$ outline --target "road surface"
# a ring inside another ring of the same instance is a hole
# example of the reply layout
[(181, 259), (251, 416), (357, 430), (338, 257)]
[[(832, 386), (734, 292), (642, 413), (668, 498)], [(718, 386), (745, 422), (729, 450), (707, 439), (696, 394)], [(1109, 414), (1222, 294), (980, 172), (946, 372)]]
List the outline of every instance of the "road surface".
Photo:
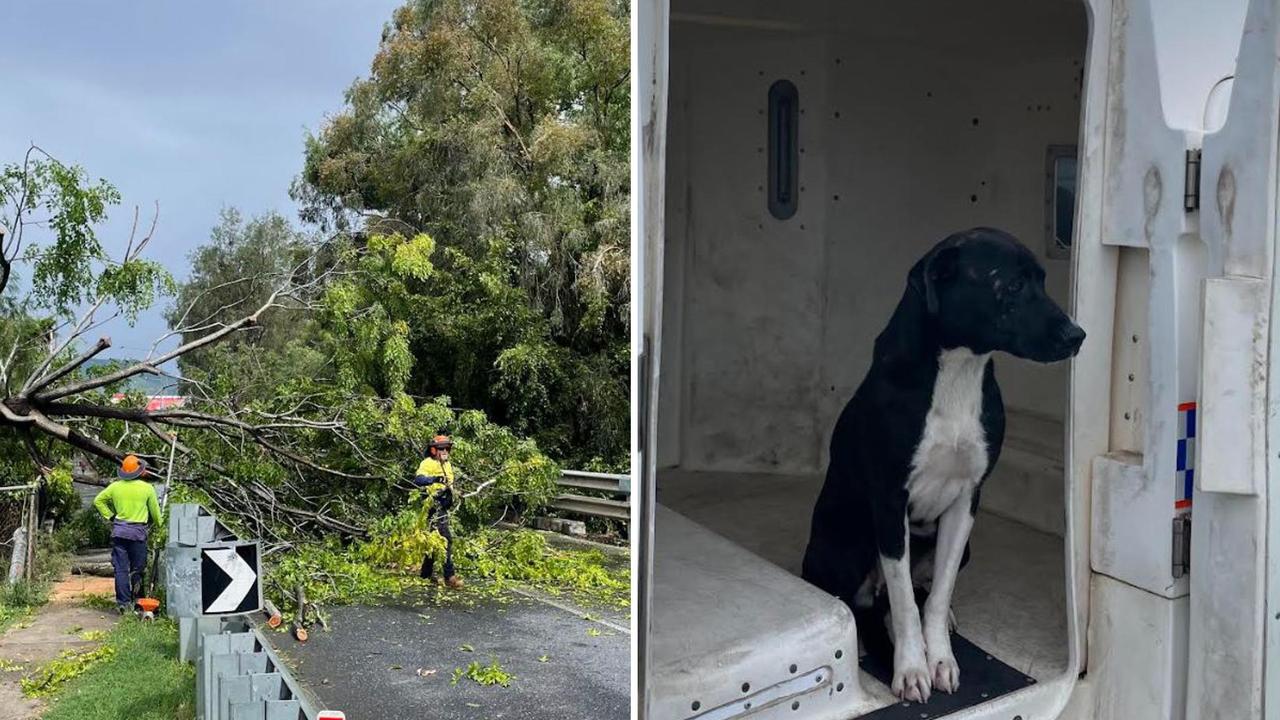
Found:
[[(435, 720), (626, 720), (630, 710), (630, 650), (629, 621), (621, 612), (585, 611), (562, 598), (528, 592), (463, 590), (461, 596), (433, 588), (383, 604), (332, 608), (329, 619), (330, 631), (313, 628), (309, 641), (302, 645), (286, 634), (270, 634), (283, 659), (293, 666), (297, 678), (324, 708), (344, 711), (349, 718), (395, 718), (430, 717)], [(507, 687), (481, 685), (466, 677), (452, 685), (455, 668), (466, 668), (473, 660), (487, 666), (494, 658), (513, 678)]]

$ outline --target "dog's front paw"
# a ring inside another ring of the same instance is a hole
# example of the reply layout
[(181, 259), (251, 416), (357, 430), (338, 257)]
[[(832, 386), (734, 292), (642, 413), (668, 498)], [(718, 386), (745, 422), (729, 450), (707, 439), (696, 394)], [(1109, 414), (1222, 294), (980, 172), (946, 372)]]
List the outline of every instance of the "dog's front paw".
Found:
[(929, 665), (932, 677), (932, 685), (939, 690), (950, 694), (956, 692), (959, 686), (959, 668), (954, 656), (949, 652), (944, 656), (935, 656), (930, 652)]
[(933, 687), (948, 693), (953, 693), (959, 688), (959, 669), (951, 648), (949, 635), (944, 633), (931, 634), (926, 643), (929, 674), (932, 680)]
[(931, 687), (930, 674), (924, 660), (917, 651), (914, 657), (903, 658), (895, 661), (895, 670), (891, 688), (893, 692), (899, 699), (923, 703), (928, 701)]

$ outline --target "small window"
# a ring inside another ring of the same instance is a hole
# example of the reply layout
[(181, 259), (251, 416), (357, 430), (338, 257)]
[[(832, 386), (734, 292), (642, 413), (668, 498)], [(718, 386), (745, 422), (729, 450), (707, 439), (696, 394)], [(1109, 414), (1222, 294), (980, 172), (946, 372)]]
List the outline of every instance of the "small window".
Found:
[(1047, 248), (1047, 256), (1051, 258), (1069, 258), (1074, 239), (1074, 218), (1077, 178), (1077, 146), (1055, 145), (1048, 148), (1046, 167), (1046, 215), (1045, 219)]
[(784, 220), (791, 218), (797, 212), (798, 198), (798, 92), (796, 86), (788, 80), (778, 80), (769, 88), (768, 103), (768, 206), (770, 214), (777, 219)]

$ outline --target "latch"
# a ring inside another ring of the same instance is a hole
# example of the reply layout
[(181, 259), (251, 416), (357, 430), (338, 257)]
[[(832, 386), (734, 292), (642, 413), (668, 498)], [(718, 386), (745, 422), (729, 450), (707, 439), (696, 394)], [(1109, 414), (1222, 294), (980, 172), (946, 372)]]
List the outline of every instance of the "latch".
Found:
[(1198, 210), (1200, 203), (1200, 183), (1201, 149), (1187, 149), (1185, 157), (1185, 168), (1184, 207), (1187, 212)]
[(1172, 575), (1174, 579), (1179, 579), (1189, 572), (1191, 559), (1191, 513), (1185, 513), (1173, 518), (1172, 547)]

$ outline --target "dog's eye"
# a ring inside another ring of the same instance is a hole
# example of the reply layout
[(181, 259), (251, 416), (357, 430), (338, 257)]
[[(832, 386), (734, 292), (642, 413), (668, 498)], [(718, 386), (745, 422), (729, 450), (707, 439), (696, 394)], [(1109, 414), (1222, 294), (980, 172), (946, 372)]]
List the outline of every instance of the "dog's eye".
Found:
[(1024, 287), (1024, 282), (1020, 279), (1014, 279), (1008, 286), (1008, 292), (1011, 294), (1016, 294), (1021, 292)]

